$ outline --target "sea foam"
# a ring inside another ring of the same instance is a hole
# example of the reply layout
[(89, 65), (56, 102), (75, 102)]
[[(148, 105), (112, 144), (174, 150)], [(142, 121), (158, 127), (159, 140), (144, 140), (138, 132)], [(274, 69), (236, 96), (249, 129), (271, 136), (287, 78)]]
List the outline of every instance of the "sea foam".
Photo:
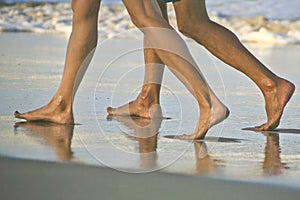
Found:
[[(71, 33), (72, 23), (72, 12), (70, 3), (17, 3), (19, 4), (5, 5), (0, 6), (0, 31), (4, 32), (8, 31), (17, 32), (29, 32), (42, 33), (63, 34), (68, 35)], [(228, 16), (216, 11), (210, 11), (209, 16), (210, 14), (211, 19), (225, 26), (235, 33), (242, 41), (269, 44), (300, 44), (300, 19), (268, 19), (261, 15), (243, 17), (237, 16)], [(121, 3), (116, 5), (102, 5), (99, 17), (99, 33), (102, 38), (123, 37), (121, 36), (132, 37), (137, 37), (133, 35), (120, 34), (136, 27), (132, 23), (128, 14), (125, 8)], [(170, 18), (170, 22), (176, 29), (176, 19), (173, 7), (169, 5), (168, 9)]]

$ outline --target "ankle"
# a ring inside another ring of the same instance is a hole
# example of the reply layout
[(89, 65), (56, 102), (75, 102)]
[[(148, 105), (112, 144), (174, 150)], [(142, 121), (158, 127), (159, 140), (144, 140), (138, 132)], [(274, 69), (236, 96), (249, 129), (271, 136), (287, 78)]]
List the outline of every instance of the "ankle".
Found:
[(60, 95), (55, 95), (49, 103), (49, 106), (53, 106), (55, 110), (57, 110), (61, 112), (72, 113), (72, 101), (68, 101), (67, 99)]
[(159, 103), (160, 85), (156, 84), (146, 84), (148, 85), (143, 85), (143, 87), (140, 94), (138, 98), (139, 98), (145, 103), (147, 103), (151, 105), (155, 104), (159, 104)]
[(279, 81), (274, 81), (270, 79), (264, 79), (261, 81), (261, 85), (260, 87), (263, 92), (263, 93), (268, 92), (273, 92), (278, 86)]

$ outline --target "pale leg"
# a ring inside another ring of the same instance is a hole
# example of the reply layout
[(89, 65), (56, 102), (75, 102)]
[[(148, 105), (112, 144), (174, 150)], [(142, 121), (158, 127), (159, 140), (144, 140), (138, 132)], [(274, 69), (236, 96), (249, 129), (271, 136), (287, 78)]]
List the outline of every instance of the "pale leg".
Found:
[(64, 71), (61, 83), (56, 93), (47, 105), (38, 109), (22, 114), (16, 111), (15, 113), (15, 117), (25, 119), (28, 121), (47, 121), (64, 124), (74, 124), (72, 109), (73, 98), (84, 74), (84, 73), (88, 66), (93, 55), (94, 50), (97, 44), (97, 30), (98, 14), (101, 0), (72, 0), (73, 18), (73, 23), (72, 32), (69, 41), (65, 61)]

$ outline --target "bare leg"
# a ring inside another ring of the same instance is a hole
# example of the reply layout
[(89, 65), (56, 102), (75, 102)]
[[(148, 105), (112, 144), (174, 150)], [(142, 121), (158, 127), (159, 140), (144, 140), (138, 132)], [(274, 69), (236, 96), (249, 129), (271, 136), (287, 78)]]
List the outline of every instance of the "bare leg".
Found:
[[(164, 69), (164, 65), (160, 59), (157, 55), (154, 49), (150, 48), (145, 48), (144, 50), (145, 68), (144, 81), (142, 89), (136, 100), (124, 105), (117, 108), (108, 107), (107, 110), (108, 114), (113, 115), (128, 115), (141, 117), (146, 118), (154, 118), (156, 117), (161, 118), (162, 116), (161, 108), (159, 104), (159, 99), (162, 80), (163, 73)], [(166, 5), (165, 3), (158, 2), (164, 18), (168, 21)], [(145, 45), (143, 46), (148, 46), (146, 41), (144, 41)]]
[(256, 127), (257, 130), (270, 130), (275, 128), (279, 125), (281, 116), (282, 116), (284, 108), (291, 97), (296, 87), (292, 83), (277, 76), (268, 69), (243, 46), (238, 39), (232, 32), (218, 24), (210, 20), (207, 14), (205, 3), (205, 0), (194, 1), (188, 0), (181, 0), (173, 4), (176, 12), (177, 19), (179, 30), (184, 34), (191, 37), (200, 44), (204, 45), (209, 51), (223, 61), (246, 75), (255, 82), (262, 92), (265, 99), (265, 105), (267, 116), (267, 122), (260, 126)]
[[(162, 17), (156, 1), (150, 0), (123, 0), (124, 3), (135, 25), (143, 31), (147, 40), (151, 42), (150, 47), (154, 48), (159, 57), (183, 83), (196, 99), (200, 108), (200, 117), (197, 128), (194, 134), (182, 137), (185, 139), (203, 138), (210, 127), (224, 120), (229, 114), (228, 110), (219, 100), (208, 86), (200, 71), (197, 67), (188, 50), (184, 42)], [(156, 27), (154, 28), (149, 28), (150, 27)]]
[(162, 77), (164, 69), (164, 65), (163, 65), (153, 49), (144, 49), (145, 61), (145, 76), (143, 86), (141, 91), (137, 98), (133, 101), (128, 104), (126, 104), (117, 108), (113, 108), (109, 107), (107, 109), (108, 114), (113, 115), (128, 115), (141, 117), (146, 118), (162, 118), (162, 113), (161, 108), (159, 104), (159, 96), (161, 87)]
[(47, 105), (38, 109), (22, 114), (17, 111), (15, 113), (15, 117), (25, 119), (28, 121), (47, 121), (64, 124), (74, 124), (72, 109), (73, 98), (92, 57), (93, 53), (97, 43), (97, 31), (98, 13), (101, 0), (72, 0), (73, 18), (73, 23), (72, 32), (70, 37), (66, 55), (64, 71), (61, 83), (55, 95)]

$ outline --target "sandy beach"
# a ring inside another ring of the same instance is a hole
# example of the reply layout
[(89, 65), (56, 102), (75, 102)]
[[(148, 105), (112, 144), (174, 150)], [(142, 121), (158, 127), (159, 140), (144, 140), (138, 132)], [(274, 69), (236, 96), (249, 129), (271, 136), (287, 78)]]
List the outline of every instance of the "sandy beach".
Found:
[[(224, 64), (194, 42), (186, 40), (191, 52), (215, 92), (231, 111), (231, 115), (225, 122), (214, 127), (209, 131), (206, 140), (195, 142), (172, 139), (166, 136), (193, 132), (198, 118), (197, 106), (192, 97), (177, 79), (166, 69), (162, 88), (161, 101), (164, 115), (170, 119), (151, 121), (122, 117), (107, 119), (106, 107), (121, 105), (133, 99), (137, 95), (143, 79), (142, 43), (138, 31), (128, 32), (137, 36), (133, 39), (120, 37), (107, 39), (101, 38), (93, 60), (79, 89), (74, 105), (75, 120), (78, 124), (73, 127), (48, 124), (19, 123), (13, 116), (15, 109), (22, 112), (34, 109), (45, 104), (53, 95), (59, 84), (63, 68), (67, 39), (64, 35), (25, 33), (0, 33), (0, 100), (0, 127), (0, 169), (1, 199), (53, 199), (63, 197), (70, 199), (83, 199), (88, 193), (92, 199), (115, 199), (124, 196), (130, 199), (169, 199), (173, 197), (195, 199), (202, 196), (207, 198), (242, 199), (298, 199), (300, 191), (300, 126), (300, 95), (298, 89), (287, 107), (278, 132), (253, 132), (240, 129), (257, 125), (265, 121), (264, 104), (262, 96), (254, 84), (244, 76)], [(247, 43), (247, 47), (259, 58), (276, 73), (290, 80), (299, 87), (300, 45), (262, 45)], [(153, 135), (144, 138), (144, 131)], [(158, 135), (151, 134), (160, 129)], [(46, 195), (45, 190), (54, 195)]]
[(136, 200), (143, 199), (147, 200), (156, 199), (182, 199), (187, 198), (192, 200), (203, 199), (226, 199), (235, 200), (242, 199), (246, 200), (255, 199), (282, 199), (297, 200), (299, 197), (299, 189), (293, 187), (289, 187), (267, 183), (247, 182), (242, 182), (220, 179), (214, 179), (206, 177), (188, 176), (158, 172), (145, 174), (135, 175), (120, 172), (107, 168), (69, 164), (10, 159), (4, 158), (0, 158), (1, 182), (1, 199), (66, 199), (78, 200), (81, 199), (129, 199)]

